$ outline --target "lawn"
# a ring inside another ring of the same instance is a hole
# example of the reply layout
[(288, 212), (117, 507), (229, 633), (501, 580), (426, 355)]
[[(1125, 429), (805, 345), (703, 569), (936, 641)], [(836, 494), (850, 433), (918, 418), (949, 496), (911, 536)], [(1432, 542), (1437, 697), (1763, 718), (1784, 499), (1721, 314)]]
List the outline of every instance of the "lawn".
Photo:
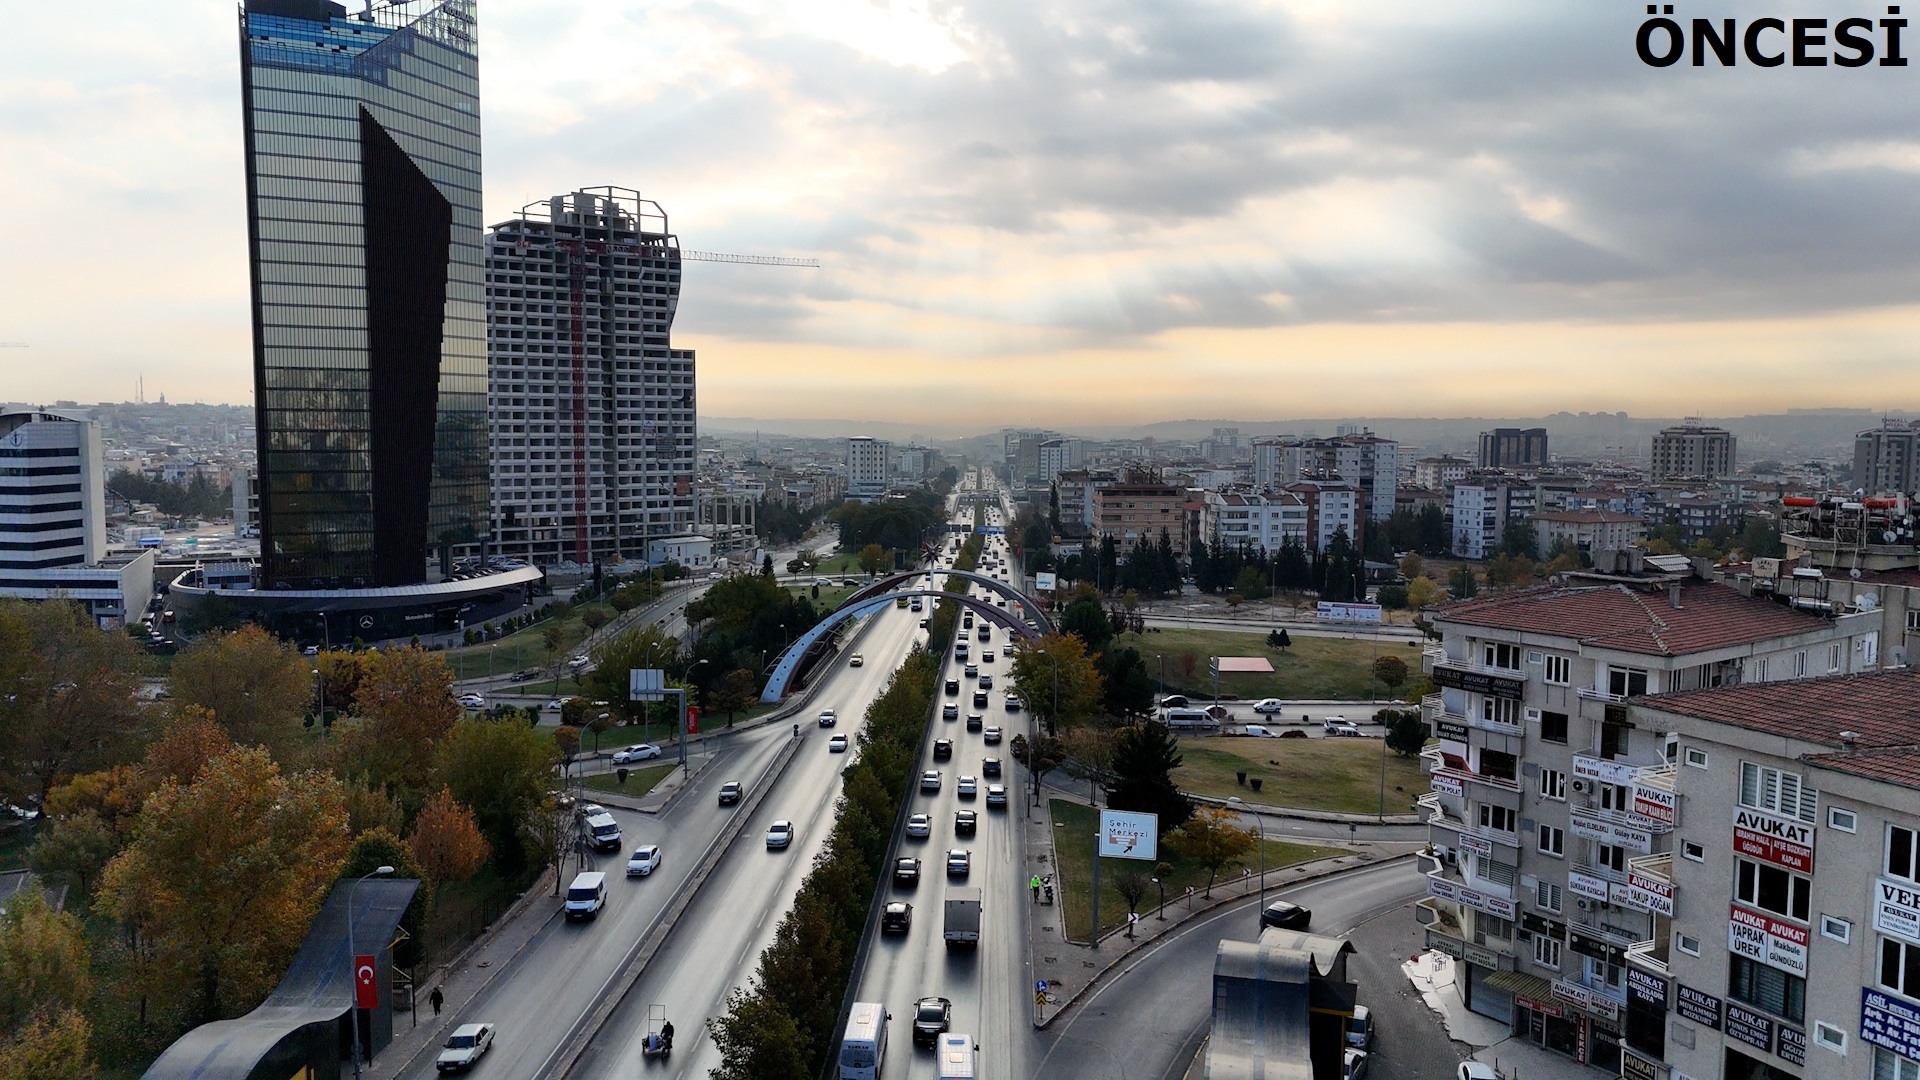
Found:
[[(1212, 698), (1213, 680), (1209, 673), (1209, 656), (1261, 656), (1273, 663), (1273, 673), (1223, 675), (1218, 682), (1221, 696), (1253, 701), (1264, 698), (1323, 700), (1367, 700), (1392, 696), (1372, 677), (1371, 666), (1378, 655), (1396, 655), (1408, 664), (1410, 681), (1419, 676), (1420, 650), (1401, 642), (1291, 635), (1292, 646), (1280, 650), (1267, 646), (1265, 634), (1167, 627), (1149, 629), (1145, 634), (1124, 634), (1115, 639), (1115, 646), (1138, 648), (1151, 675), (1158, 676), (1163, 668), (1156, 656), (1164, 657), (1165, 690)], [(1194, 657), (1190, 675), (1183, 657)]]
[(809, 597), (816, 609), (822, 611), (831, 611), (837, 609), (846, 598), (856, 592), (858, 588), (835, 585), (831, 587), (821, 586), (818, 590), (819, 595), (814, 597), (814, 587), (810, 585), (789, 586), (789, 590), (793, 595)]
[(636, 798), (647, 794), (668, 774), (679, 766), (673, 762), (635, 768), (631, 768), (625, 785), (619, 782), (617, 773), (613, 772), (591, 774), (583, 777), (581, 785), (589, 790), (620, 794)]
[[(1282, 740), (1238, 737), (1181, 739), (1182, 766), (1172, 776), (1182, 791), (1221, 798), (1236, 796), (1264, 804), (1328, 811), (1371, 814), (1379, 810), (1383, 740), (1346, 738)], [(1385, 811), (1408, 813), (1414, 798), (1430, 789), (1420, 758), (1405, 758), (1389, 750), (1385, 752)], [(1263, 782), (1259, 793), (1236, 781), (1239, 770)]]
[[(1053, 831), (1059, 872), (1057, 893), (1066, 906), (1068, 939), (1086, 942), (1091, 924), (1091, 880), (1097, 811), (1082, 804), (1057, 799), (1049, 801), (1054, 822), (1062, 824)], [(1132, 860), (1109, 858), (1101, 859), (1101, 925), (1104, 932), (1126, 925), (1127, 903), (1115, 886), (1116, 876), (1132, 869), (1152, 875), (1156, 865)], [(1174, 868), (1166, 880), (1166, 895), (1170, 909), (1191, 884), (1199, 897), (1206, 892), (1207, 870), (1172, 854), (1163, 841), (1160, 856)], [(1271, 869), (1345, 853), (1339, 849), (1271, 841), (1265, 843), (1265, 866)], [(1139, 907), (1142, 920), (1153, 919), (1159, 903), (1159, 886), (1150, 886)], [(1230, 867), (1220, 871), (1219, 883), (1240, 876), (1240, 867)], [(1249, 849), (1245, 866), (1258, 868), (1260, 854)]]
[[(525, 669), (544, 669), (550, 660), (544, 641), (544, 634), (551, 621), (543, 620), (494, 642), (450, 649), (445, 654), (458, 680), (508, 674)], [(552, 659), (562, 660), (572, 655), (574, 648), (590, 634), (580, 615), (586, 610), (599, 609), (611, 618), (617, 614), (608, 603), (596, 603), (573, 611), (558, 620), (563, 636), (562, 647), (553, 654)]]
[(856, 554), (847, 553), (822, 558), (812, 573), (821, 576), (851, 576), (858, 577), (864, 575), (864, 571), (860, 568)]

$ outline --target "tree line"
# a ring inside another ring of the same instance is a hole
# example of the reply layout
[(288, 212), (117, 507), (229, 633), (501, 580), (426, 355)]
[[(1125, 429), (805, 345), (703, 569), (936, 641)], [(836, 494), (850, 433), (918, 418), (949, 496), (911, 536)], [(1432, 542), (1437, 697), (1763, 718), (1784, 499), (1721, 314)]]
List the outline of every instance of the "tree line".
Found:
[(162, 513), (172, 517), (212, 519), (229, 519), (232, 515), (232, 485), (216, 484), (197, 472), (185, 482), (173, 482), (132, 469), (122, 469), (109, 477), (105, 484), (110, 493), (132, 501), (152, 504)]

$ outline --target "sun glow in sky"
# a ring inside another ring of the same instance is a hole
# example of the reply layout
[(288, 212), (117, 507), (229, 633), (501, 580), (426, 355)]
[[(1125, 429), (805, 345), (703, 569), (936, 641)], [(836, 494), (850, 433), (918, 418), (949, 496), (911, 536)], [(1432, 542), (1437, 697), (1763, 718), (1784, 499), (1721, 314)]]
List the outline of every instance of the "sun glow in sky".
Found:
[[(1920, 339), (1920, 149), (1909, 133), (1917, 93), (1899, 69), (1645, 68), (1631, 48), (1638, 6), (1491, 0), (1433, 3), (864, 0), (479, 0), (487, 216), (501, 221), (522, 204), (585, 185), (631, 185), (662, 204), (686, 248), (819, 257), (822, 270), (688, 264), (675, 344), (700, 349), (701, 413), (717, 417), (883, 419), (918, 413), (953, 431), (1016, 423), (1128, 423), (1189, 416), (1474, 415), (1592, 409), (1723, 414), (1819, 405), (1920, 406), (1914, 342)], [(63, 4), (10, 12), (17, 49), (0, 72), (0, 177), (13, 236), (0, 275), (0, 339), (32, 345), (0, 353), (0, 400), (126, 399), (141, 375), (151, 396), (246, 403), (251, 394), (235, 11), (213, 4), (106, 5), (84, 20)]]

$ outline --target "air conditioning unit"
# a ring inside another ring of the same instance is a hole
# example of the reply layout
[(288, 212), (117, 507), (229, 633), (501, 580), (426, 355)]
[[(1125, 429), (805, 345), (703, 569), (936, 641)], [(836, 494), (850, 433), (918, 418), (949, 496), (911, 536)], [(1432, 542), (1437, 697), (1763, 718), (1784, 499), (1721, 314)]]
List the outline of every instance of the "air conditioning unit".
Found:
[(1526, 721), (1536, 723), (1541, 721), (1541, 709), (1528, 707), (1523, 710), (1523, 714)]
[(1591, 782), (1583, 778), (1574, 778), (1571, 783), (1572, 790), (1576, 793), (1585, 794), (1591, 790)]
[(1579, 897), (1576, 902), (1579, 909), (1583, 911), (1592, 911), (1596, 902), (1589, 898), (1583, 897)]

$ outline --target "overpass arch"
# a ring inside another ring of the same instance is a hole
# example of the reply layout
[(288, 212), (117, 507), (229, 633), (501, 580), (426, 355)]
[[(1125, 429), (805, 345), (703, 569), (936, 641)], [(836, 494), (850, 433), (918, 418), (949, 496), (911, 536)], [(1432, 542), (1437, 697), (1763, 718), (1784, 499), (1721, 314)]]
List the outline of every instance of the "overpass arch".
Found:
[[(1041, 610), (1036, 600), (1000, 579), (970, 571), (951, 569), (922, 569), (887, 576), (863, 587), (847, 598), (845, 604), (849, 605), (885, 594), (894, 594), (901, 586), (929, 576), (956, 576), (984, 586), (1010, 600), (1019, 602), (1027, 615), (1039, 625), (1041, 633), (1052, 633), (1055, 629), (1049, 617)], [(959, 598), (959, 594), (934, 593), (943, 598)]]
[(971, 596), (930, 589), (884, 591), (861, 599), (855, 594), (819, 623), (802, 634), (779, 657), (760, 699), (763, 704), (776, 704), (785, 697), (792, 678), (809, 650), (837, 627), (850, 620), (865, 617), (882, 611), (902, 596), (955, 601), (980, 616), (1029, 641), (1037, 640), (1042, 633), (1011, 614), (1008, 610)]

